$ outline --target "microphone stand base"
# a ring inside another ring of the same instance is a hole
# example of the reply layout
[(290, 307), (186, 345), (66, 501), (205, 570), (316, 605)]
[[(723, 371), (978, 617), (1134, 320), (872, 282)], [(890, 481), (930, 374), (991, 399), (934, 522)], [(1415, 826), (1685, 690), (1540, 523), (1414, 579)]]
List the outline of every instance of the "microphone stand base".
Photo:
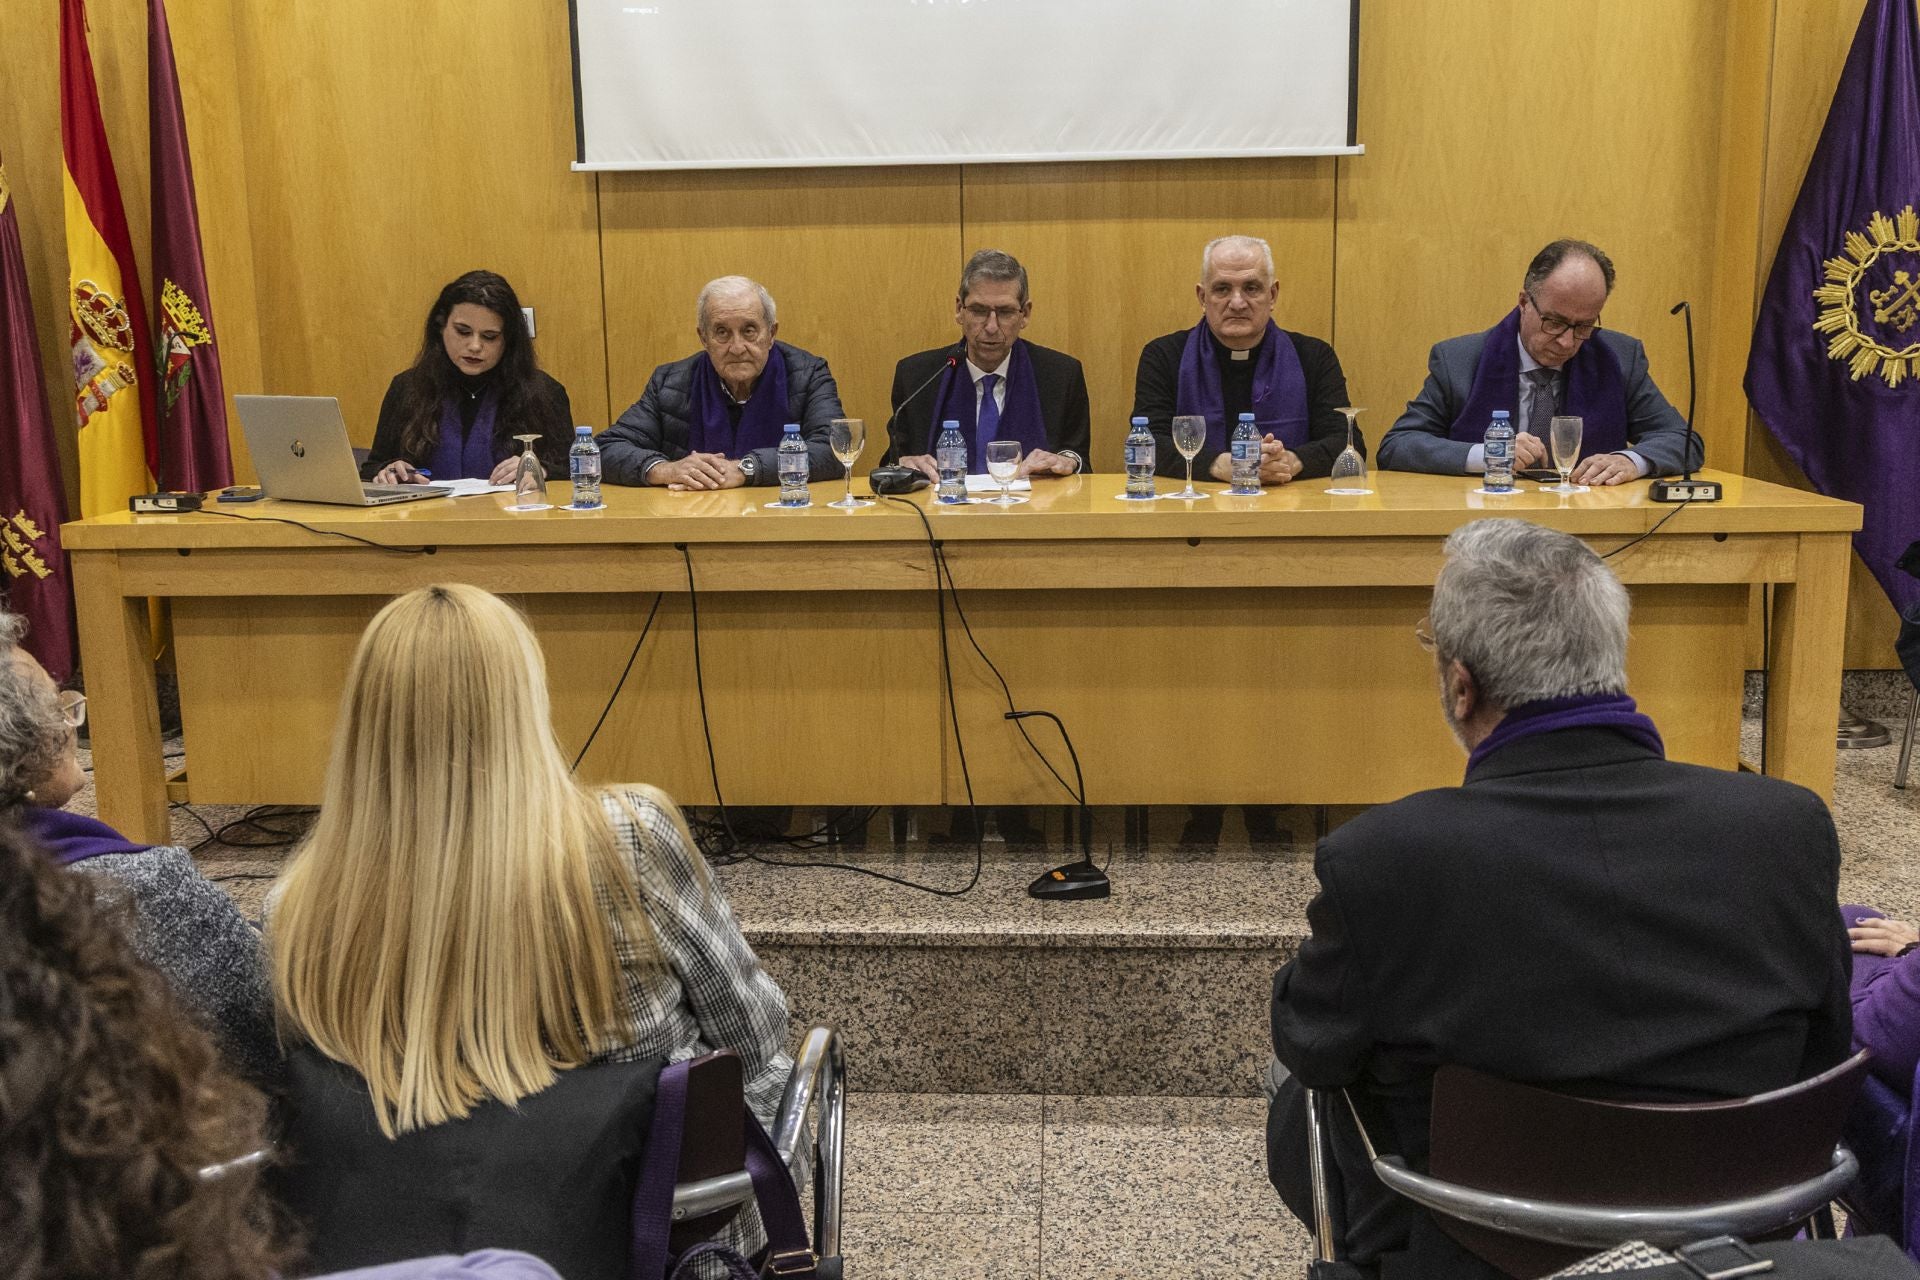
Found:
[(1663, 479), (1654, 481), (1650, 487), (1649, 497), (1652, 502), (1675, 504), (1685, 502), (1716, 502), (1722, 500), (1723, 492), (1721, 482), (1686, 478), (1678, 480)]
[(1111, 883), (1107, 875), (1088, 861), (1080, 861), (1054, 869), (1035, 879), (1028, 887), (1029, 896), (1044, 900), (1087, 900), (1108, 898), (1111, 893)]

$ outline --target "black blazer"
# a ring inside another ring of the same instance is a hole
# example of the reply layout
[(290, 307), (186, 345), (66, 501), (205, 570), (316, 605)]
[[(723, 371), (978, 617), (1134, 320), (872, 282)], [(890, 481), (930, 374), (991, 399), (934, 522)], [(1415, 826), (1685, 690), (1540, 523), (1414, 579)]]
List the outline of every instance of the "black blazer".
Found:
[[(1032, 363), (1049, 447), (1055, 453), (1070, 451), (1082, 458), (1082, 471), (1090, 469), (1090, 408), (1083, 368), (1076, 358), (1023, 340)], [(889, 433), (887, 462), (897, 462), (901, 457), (928, 453), (933, 425), (933, 402), (938, 390), (937, 373), (949, 356), (958, 356), (962, 363), (958, 373), (964, 374), (965, 344), (957, 344), (921, 352), (898, 361), (888, 404), (897, 407)]]
[[(425, 376), (410, 368), (393, 377), (382, 401), (371, 449), (361, 468), (361, 480), (369, 481), (390, 462), (401, 459), (418, 468), (429, 465), (430, 455), (412, 456), (402, 448), (403, 425), (399, 419), (402, 397), (411, 380)], [(574, 435), (569, 397), (563, 385), (543, 371), (534, 372), (540, 395), (547, 400), (547, 424), (534, 448), (550, 480), (568, 477), (570, 469), (569, 453)], [(501, 416), (496, 419), (493, 444), (496, 460), (522, 452), (520, 444), (512, 437), (538, 428), (533, 424), (512, 422)]]
[[(1461, 787), (1427, 791), (1365, 813), (1321, 841), (1316, 862), (1321, 889), (1307, 910), (1311, 935), (1274, 980), (1271, 1014), (1275, 1053), (1305, 1088), (1354, 1087), (1388, 1129), (1371, 1136), (1426, 1168), (1432, 1073), (1444, 1062), (1467, 1065), (1510, 1079), (1598, 1097), (1686, 1101), (1741, 1096), (1787, 1085), (1835, 1065), (1850, 1053), (1849, 944), (1836, 909), (1839, 850), (1828, 809), (1812, 792), (1775, 779), (1668, 762), (1614, 730), (1588, 727), (1519, 740), (1480, 762)], [(1420, 1276), (1487, 1274), (1437, 1260), (1465, 1257), (1426, 1215), (1381, 1189), (1351, 1144), (1334, 1143), (1348, 1191), (1349, 1240), (1360, 1262), (1442, 1249)], [(1270, 1176), (1296, 1214), (1307, 1208), (1305, 1150), (1292, 1089), (1277, 1103), (1269, 1135)]]

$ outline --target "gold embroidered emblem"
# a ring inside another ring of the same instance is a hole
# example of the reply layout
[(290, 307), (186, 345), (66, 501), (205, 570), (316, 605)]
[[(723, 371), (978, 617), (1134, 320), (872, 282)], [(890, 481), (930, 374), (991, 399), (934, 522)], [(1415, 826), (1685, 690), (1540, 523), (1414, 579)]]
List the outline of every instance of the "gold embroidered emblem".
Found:
[[(1870, 217), (1865, 233), (1848, 231), (1844, 253), (1825, 260), (1825, 282), (1812, 293), (1821, 310), (1812, 328), (1829, 336), (1828, 357), (1847, 360), (1853, 381), (1877, 371), (1889, 387), (1896, 387), (1910, 375), (1920, 375), (1920, 342), (1896, 348), (1863, 329), (1856, 295), (1871, 269), (1883, 259), (1905, 254), (1920, 264), (1920, 216), (1910, 204), (1892, 219), (1877, 211)], [(1867, 291), (1872, 323), (1903, 335), (1920, 320), (1920, 273), (1903, 267), (1892, 272), (1889, 286)]]
[(172, 410), (192, 374), (192, 348), (209, 344), (213, 340), (208, 325), (190, 295), (173, 281), (167, 278), (162, 287), (159, 339), (155, 346), (165, 411)]
[(0, 567), (9, 578), (23, 578), (30, 572), (38, 579), (47, 579), (51, 571), (41, 553), (40, 540), (46, 536), (22, 509), (7, 521), (0, 521)]
[(106, 292), (93, 281), (82, 279), (75, 284), (72, 291), (73, 315), (95, 344), (120, 351), (131, 351), (133, 347), (131, 323), (124, 304)]

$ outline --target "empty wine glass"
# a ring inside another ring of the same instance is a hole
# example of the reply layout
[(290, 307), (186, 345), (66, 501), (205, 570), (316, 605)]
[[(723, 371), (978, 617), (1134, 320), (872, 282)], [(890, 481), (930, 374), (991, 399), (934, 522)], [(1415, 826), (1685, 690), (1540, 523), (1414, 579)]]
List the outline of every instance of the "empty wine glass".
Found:
[(515, 482), (516, 503), (506, 509), (511, 511), (530, 512), (550, 509), (552, 505), (544, 501), (546, 494), (546, 478), (544, 470), (534, 450), (534, 444), (542, 438), (537, 434), (525, 434), (512, 437), (523, 443), (524, 450), (519, 460)]
[(1330, 475), (1332, 483), (1326, 492), (1334, 495), (1355, 496), (1370, 495), (1373, 491), (1368, 485), (1368, 471), (1366, 461), (1355, 444), (1355, 422), (1357, 415), (1366, 410), (1358, 407), (1342, 407), (1338, 410), (1346, 418), (1346, 445), (1333, 464)]
[(1541, 486), (1541, 491), (1563, 494), (1588, 493), (1588, 486), (1571, 484), (1569, 478), (1579, 459), (1583, 434), (1583, 419), (1578, 416), (1554, 416), (1550, 422), (1549, 443), (1553, 465), (1560, 478), (1558, 484)]
[(1194, 487), (1193, 478), (1194, 459), (1205, 441), (1206, 421), (1202, 415), (1179, 415), (1172, 419), (1172, 437), (1176, 448), (1186, 463), (1186, 483), (1183, 490), (1167, 495), (1173, 499), (1193, 500), (1210, 498), (1209, 494)]
[(864, 419), (836, 418), (830, 424), (829, 442), (831, 451), (846, 471), (846, 494), (843, 499), (827, 504), (831, 507), (848, 510), (874, 505), (871, 499), (856, 499), (852, 494), (853, 468), (864, 449), (866, 434)]
[(1019, 467), (1021, 447), (1020, 442), (1013, 440), (993, 440), (986, 445), (986, 457), (988, 474), (998, 483), (1000, 490), (998, 496), (988, 501), (996, 505), (1016, 505), (1027, 500), (1009, 494), (1008, 487), (1015, 477)]

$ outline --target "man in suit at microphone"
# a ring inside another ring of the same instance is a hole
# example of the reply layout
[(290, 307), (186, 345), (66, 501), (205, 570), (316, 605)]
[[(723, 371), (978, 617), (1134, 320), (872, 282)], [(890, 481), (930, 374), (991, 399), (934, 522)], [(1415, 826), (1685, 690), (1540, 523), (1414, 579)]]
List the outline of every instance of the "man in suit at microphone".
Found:
[(1489, 331), (1449, 339), (1432, 347), (1426, 383), (1380, 443), (1377, 460), (1382, 469), (1448, 474), (1484, 472), (1482, 441), (1494, 409), (1505, 409), (1514, 416), (1516, 467), (1551, 467), (1547, 444), (1550, 419), (1559, 413), (1580, 416), (1584, 422), (1581, 456), (1570, 478), (1581, 485), (1614, 485), (1652, 474), (1675, 474), (1701, 465), (1704, 453), (1688, 425), (1653, 383), (1641, 341), (1601, 327), (1601, 313), (1615, 282), (1614, 264), (1598, 247), (1583, 241), (1561, 238), (1543, 248), (1528, 265), (1515, 309)]
[(960, 342), (910, 355), (897, 363), (890, 401), (895, 407), (889, 431), (889, 457), (938, 481), (933, 451), (943, 421), (956, 420), (969, 446), (969, 472), (985, 473), (985, 444), (996, 439), (1017, 439), (1023, 447), (1019, 474), (1036, 480), (1084, 471), (1090, 440), (1089, 398), (1081, 363), (1074, 357), (1034, 344), (1020, 336), (1033, 314), (1027, 272), (1010, 254), (989, 249), (974, 253), (962, 271), (953, 314), (962, 336)]

